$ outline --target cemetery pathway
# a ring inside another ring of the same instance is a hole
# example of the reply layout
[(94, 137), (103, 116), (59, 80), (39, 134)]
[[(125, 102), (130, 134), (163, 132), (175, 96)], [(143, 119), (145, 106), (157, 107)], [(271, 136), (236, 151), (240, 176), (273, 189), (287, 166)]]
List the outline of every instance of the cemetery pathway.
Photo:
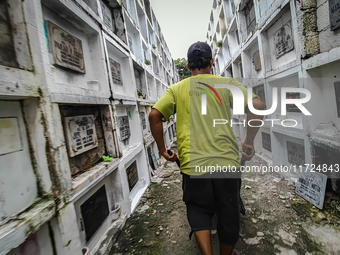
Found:
[[(240, 239), (235, 248), (242, 254), (287, 254), (292, 255), (299, 254), (303, 255), (340, 254), (340, 204), (337, 196), (327, 193), (323, 211), (318, 209), (295, 194), (295, 185), (275, 174), (244, 173), (242, 179), (242, 196), (246, 209), (246, 215), (241, 217), (241, 226)], [(142, 199), (133, 215), (128, 219), (109, 255), (126, 254), (156, 254), (195, 255), (200, 253), (194, 237), (190, 241), (188, 237), (190, 230), (186, 217), (185, 205), (182, 201), (181, 177), (177, 164), (164, 162), (157, 171), (157, 176)], [(216, 231), (212, 231), (213, 250), (214, 254), (218, 254), (218, 239)], [(255, 165), (266, 164), (260, 157), (255, 157), (246, 165)]]

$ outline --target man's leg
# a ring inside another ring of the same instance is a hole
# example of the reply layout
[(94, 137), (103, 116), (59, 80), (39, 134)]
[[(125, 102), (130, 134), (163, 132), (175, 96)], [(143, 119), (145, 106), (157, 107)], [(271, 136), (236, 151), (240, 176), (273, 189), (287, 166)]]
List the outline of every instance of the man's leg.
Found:
[(202, 255), (212, 255), (211, 237), (211, 231), (209, 230), (199, 230), (201, 231), (196, 231), (194, 232), (196, 240), (198, 244), (201, 251)]
[(220, 245), (220, 255), (234, 255), (239, 254), (233, 249), (238, 240), (239, 236), (240, 221), (239, 202), (239, 192), (240, 190), (239, 185), (240, 183), (238, 178), (225, 178), (223, 179), (218, 179), (214, 180), (214, 189), (216, 194), (215, 198), (218, 204), (217, 215), (218, 215), (217, 232), (219, 237)]
[(235, 255), (239, 254), (235, 251), (234, 250), (234, 246), (225, 245), (221, 243), (220, 244), (220, 255)]

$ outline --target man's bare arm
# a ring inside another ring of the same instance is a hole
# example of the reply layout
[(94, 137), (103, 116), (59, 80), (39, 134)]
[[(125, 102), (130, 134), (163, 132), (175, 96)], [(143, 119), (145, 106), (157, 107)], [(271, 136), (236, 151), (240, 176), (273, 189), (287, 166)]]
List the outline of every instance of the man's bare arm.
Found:
[(152, 109), (149, 115), (149, 120), (151, 132), (156, 142), (159, 151), (164, 158), (169, 161), (176, 161), (177, 157), (176, 153), (172, 150), (173, 153), (171, 157), (167, 152), (167, 148), (165, 146), (163, 132), (162, 114), (157, 110), (156, 109)]
[[(254, 139), (261, 125), (261, 121), (252, 121), (250, 125), (255, 126), (257, 127), (253, 127), (247, 126), (247, 131), (246, 138), (242, 145), (242, 149), (243, 153), (242, 154), (242, 158), (247, 161), (251, 159), (254, 155), (255, 154), (254, 145), (253, 146)], [(258, 98), (253, 98), (252, 102), (255, 109), (260, 110), (264, 110), (264, 105), (262, 101)], [(264, 119), (262, 115), (256, 115), (251, 112), (247, 109), (247, 124), (249, 120), (257, 119), (260, 120)], [(245, 152), (247, 148), (251, 148), (252, 149), (252, 153), (248, 156)]]

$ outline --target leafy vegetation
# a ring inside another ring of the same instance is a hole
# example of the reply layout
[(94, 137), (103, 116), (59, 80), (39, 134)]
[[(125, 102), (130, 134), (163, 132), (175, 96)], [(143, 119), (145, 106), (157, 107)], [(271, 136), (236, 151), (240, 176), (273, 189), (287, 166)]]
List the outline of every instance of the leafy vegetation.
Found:
[(174, 61), (176, 66), (179, 73), (180, 80), (186, 79), (187, 78), (191, 76), (191, 72), (186, 68), (187, 60), (183, 58), (179, 58)]

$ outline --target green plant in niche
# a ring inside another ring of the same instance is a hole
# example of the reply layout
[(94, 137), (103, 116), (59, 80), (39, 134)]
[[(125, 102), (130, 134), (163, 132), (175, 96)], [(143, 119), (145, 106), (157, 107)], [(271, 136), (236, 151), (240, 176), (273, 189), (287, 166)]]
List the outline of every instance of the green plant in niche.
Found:
[(210, 36), (209, 38), (210, 42), (212, 40), (212, 36)]
[(152, 48), (155, 49), (156, 49), (156, 47), (153, 43), (152, 45)]
[(121, 0), (121, 6), (125, 5), (124, 4), (124, 0)]
[(109, 162), (113, 160), (114, 159), (109, 156), (107, 156), (103, 155), (102, 157), (104, 162)]
[(217, 42), (217, 47), (222, 47), (222, 43), (223, 45), (222, 40), (221, 40)]
[(137, 93), (139, 97), (141, 96), (142, 98), (143, 94), (141, 91), (137, 90)]
[(151, 65), (151, 64), (150, 60), (147, 60), (146, 58), (145, 63), (147, 65)]

